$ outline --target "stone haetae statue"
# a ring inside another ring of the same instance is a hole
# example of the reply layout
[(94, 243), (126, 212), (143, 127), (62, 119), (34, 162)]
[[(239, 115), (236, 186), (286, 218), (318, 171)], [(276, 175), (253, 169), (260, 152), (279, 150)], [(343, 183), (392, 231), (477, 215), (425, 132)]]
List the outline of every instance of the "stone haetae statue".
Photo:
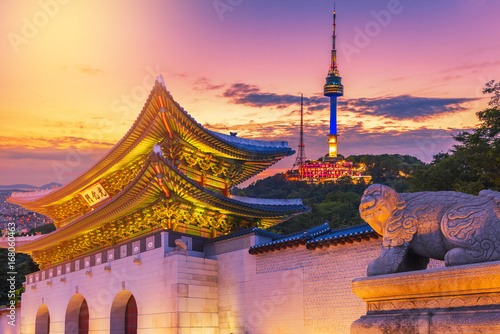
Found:
[(452, 266), (500, 260), (500, 192), (489, 190), (480, 191), (479, 196), (449, 191), (439, 192), (398, 193), (389, 187), (375, 183), (365, 190), (359, 209), (362, 218), (377, 232), (383, 236), (382, 255), (370, 262), (367, 272), (368, 276), (380, 275), (408, 271), (426, 269), (429, 258), (444, 260), (446, 266)]
[(181, 239), (176, 239), (175, 242), (176, 246), (174, 247), (173, 251), (187, 251), (187, 246), (185, 242)]

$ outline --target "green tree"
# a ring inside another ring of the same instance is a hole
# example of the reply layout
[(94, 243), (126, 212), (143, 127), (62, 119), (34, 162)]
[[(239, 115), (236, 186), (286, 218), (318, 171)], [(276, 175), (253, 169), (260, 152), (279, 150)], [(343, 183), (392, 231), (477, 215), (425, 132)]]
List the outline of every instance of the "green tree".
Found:
[(488, 107), (476, 113), (480, 122), (479, 126), (471, 131), (464, 131), (453, 137), (458, 143), (453, 146), (449, 153), (441, 153), (435, 156), (432, 163), (417, 169), (410, 180), (410, 191), (431, 191), (450, 190), (474, 194), (483, 189), (490, 189), (500, 191), (500, 84), (490, 80), (483, 91), (486, 94), (492, 94)]
[(411, 177), (409, 190), (410, 192), (427, 191), (458, 191), (470, 193), (476, 193), (482, 189), (482, 184), (477, 181), (477, 177), (473, 174), (468, 173), (463, 170), (462, 164), (456, 156), (444, 152), (434, 156), (434, 160), (430, 164), (417, 169)]
[(409, 184), (407, 181), (408, 177), (417, 169), (425, 164), (417, 158), (409, 155), (389, 154), (382, 154), (380, 155), (368, 155), (350, 156), (346, 159), (358, 163), (364, 163), (367, 167), (367, 174), (372, 176), (372, 182), (387, 185), (393, 188), (398, 192), (404, 192), (408, 190)]
[[(20, 295), (23, 291), (22, 283), (26, 280), (25, 276), (33, 272), (38, 271), (38, 265), (35, 264), (30, 256), (26, 254), (20, 253), (15, 254), (15, 270), (14, 270), (17, 274), (15, 276), (16, 296), (16, 300), (19, 300)], [(8, 254), (8, 250), (4, 248), (0, 248), (0, 305), (6, 305), (9, 303), (8, 294), (10, 289), (8, 280), (6, 279), (11, 275), (7, 275), (7, 272), (12, 271), (8, 267), (9, 263)]]
[(500, 104), (500, 84), (493, 81), (487, 83), (483, 93), (488, 94), (493, 94), (489, 103), (489, 107), (477, 113), (480, 123), (479, 127), (470, 132), (466, 131), (462, 132), (453, 138), (460, 143), (455, 145), (452, 150), (453, 154), (462, 164), (462, 172), (475, 176), (475, 182), (479, 183), (485, 188), (496, 190), (500, 190)]
[[(14, 272), (16, 272), (16, 301), (20, 300), (21, 294), (25, 291), (21, 284), (26, 280), (25, 276), (39, 270), (39, 267), (28, 254), (16, 253), (15, 258), (15, 268)], [(8, 296), (9, 290), (9, 284), (7, 280), (8, 277), (7, 272), (12, 271), (8, 267), (9, 263), (8, 258), (8, 249), (0, 248), (0, 305), (7, 305), (9, 302)], [(55, 230), (55, 226), (52, 224), (46, 224), (30, 230), (29, 235), (39, 232), (43, 234), (49, 233)]]

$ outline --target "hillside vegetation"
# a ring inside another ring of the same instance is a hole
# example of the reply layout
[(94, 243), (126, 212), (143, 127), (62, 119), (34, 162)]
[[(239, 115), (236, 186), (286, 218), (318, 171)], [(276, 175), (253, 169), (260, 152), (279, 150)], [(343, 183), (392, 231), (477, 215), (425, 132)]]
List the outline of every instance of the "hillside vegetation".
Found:
[[(260, 198), (287, 199), (302, 198), (304, 205), (312, 208), (310, 212), (296, 216), (287, 221), (272, 228), (274, 232), (286, 234), (296, 232), (322, 224), (327, 220), (332, 228), (340, 228), (348, 226), (357, 225), (362, 223), (358, 210), (361, 197), (368, 185), (364, 183), (355, 184), (348, 178), (343, 178), (336, 183), (332, 182), (322, 183), (317, 185), (294, 181), (286, 181), (285, 174), (281, 173), (255, 182), (243, 189), (234, 188), (232, 192), (236, 195)], [(400, 192), (406, 191), (410, 185), (408, 178), (410, 174), (425, 163), (412, 156), (393, 154), (395, 155), (384, 154), (382, 155), (367, 155), (349, 156), (347, 160), (367, 165), (369, 175), (373, 176), (373, 182), (388, 185)]]
[(415, 171), (410, 184), (410, 191), (442, 191), (446, 190), (477, 194), (484, 189), (500, 191), (500, 84), (490, 80), (483, 92), (492, 95), (488, 107), (476, 113), (480, 122), (478, 127), (470, 131), (464, 131), (453, 137), (457, 142), (449, 152), (437, 154), (431, 164), (423, 166)]

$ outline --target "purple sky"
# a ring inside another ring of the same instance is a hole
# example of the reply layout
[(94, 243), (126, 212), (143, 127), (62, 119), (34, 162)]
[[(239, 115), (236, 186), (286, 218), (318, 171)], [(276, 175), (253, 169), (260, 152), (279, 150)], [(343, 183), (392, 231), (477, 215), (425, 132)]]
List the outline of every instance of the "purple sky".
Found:
[[(328, 105), (322, 93), (329, 64), (333, 2), (321, 0), (308, 1), (256, 0), (158, 0), (142, 1), (122, 0), (71, 2), (45, 7), (36, 2), (7, 0), (0, 3), (0, 83), (0, 184), (27, 183), (38, 185), (54, 181), (66, 183), (83, 172), (123, 136), (139, 113), (156, 74), (162, 74), (172, 95), (196, 120), (210, 129), (256, 139), (287, 140), (292, 148), (298, 148), (299, 93), (305, 96), (305, 139), (307, 157), (315, 159), (327, 153)], [(500, 78), (500, 26), (498, 22), (500, 2), (492, 0), (389, 0), (338, 0), (337, 5), (337, 42), (340, 71), (346, 93), (339, 101), (339, 151), (342, 155), (391, 153), (412, 154), (429, 163), (435, 153), (449, 149), (453, 143), (451, 134), (476, 126), (475, 112), (485, 107), (487, 100), (480, 92), (486, 81)], [(295, 160), (294, 156), (285, 159), (263, 175), (290, 168)]]

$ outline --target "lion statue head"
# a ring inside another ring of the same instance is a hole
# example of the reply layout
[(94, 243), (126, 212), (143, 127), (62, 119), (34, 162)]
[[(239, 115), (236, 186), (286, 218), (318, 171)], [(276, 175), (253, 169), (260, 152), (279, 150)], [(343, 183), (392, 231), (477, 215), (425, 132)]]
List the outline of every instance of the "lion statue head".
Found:
[(416, 221), (405, 212), (406, 204), (403, 197), (390, 187), (378, 184), (374, 184), (366, 189), (362, 197), (359, 209), (361, 217), (367, 223), (378, 233), (384, 236), (384, 245), (388, 247), (391, 246), (398, 246), (402, 244), (406, 241), (410, 241), (417, 228)]

